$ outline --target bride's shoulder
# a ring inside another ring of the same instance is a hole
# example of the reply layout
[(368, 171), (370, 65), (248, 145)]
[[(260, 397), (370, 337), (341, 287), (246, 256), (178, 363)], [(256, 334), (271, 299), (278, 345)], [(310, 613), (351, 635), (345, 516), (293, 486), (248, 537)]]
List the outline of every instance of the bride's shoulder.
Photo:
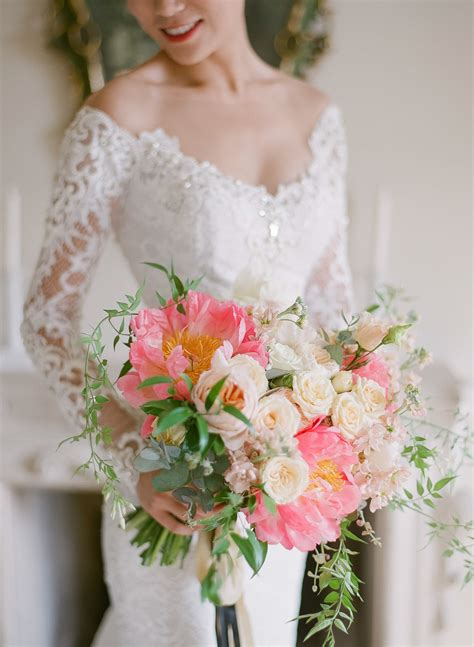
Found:
[(323, 113), (327, 107), (336, 105), (330, 95), (316, 86), (298, 78), (279, 72), (278, 77), (281, 85), (282, 93), (292, 111), (300, 115), (301, 119), (310, 124), (314, 124)]
[(159, 103), (160, 86), (165, 80), (165, 75), (161, 73), (160, 65), (147, 63), (119, 75), (110, 81), (100, 90), (89, 96), (84, 105), (101, 111), (109, 116), (119, 127), (135, 136), (150, 128), (150, 124), (159, 119)]

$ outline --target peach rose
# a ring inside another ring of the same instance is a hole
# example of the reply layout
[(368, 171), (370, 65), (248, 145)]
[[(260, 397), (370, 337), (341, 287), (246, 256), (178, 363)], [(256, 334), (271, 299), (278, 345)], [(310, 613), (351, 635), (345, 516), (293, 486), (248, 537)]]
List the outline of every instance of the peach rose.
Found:
[[(258, 402), (258, 394), (256, 385), (250, 372), (242, 366), (234, 367), (213, 368), (202, 373), (192, 392), (192, 398), (199, 413), (203, 414), (209, 425), (209, 431), (220, 435), (227, 447), (231, 450), (237, 450), (245, 441), (247, 434), (247, 427), (245, 423), (234, 416), (222, 410), (222, 405), (230, 405), (236, 408), (250, 420), (254, 417)], [(205, 403), (207, 396), (214, 385), (225, 376), (227, 376), (219, 394), (210, 410), (206, 410)]]
[(367, 312), (363, 312), (360, 318), (353, 336), (354, 338), (365, 351), (373, 351), (382, 341), (387, 334), (390, 327), (388, 323)]

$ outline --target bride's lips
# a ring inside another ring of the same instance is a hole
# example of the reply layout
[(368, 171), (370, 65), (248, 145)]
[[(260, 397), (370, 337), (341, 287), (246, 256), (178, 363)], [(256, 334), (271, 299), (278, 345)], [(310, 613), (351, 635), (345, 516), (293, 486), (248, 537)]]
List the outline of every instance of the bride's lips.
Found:
[(189, 40), (196, 33), (203, 21), (201, 18), (192, 22), (185, 24), (179, 25), (175, 27), (171, 28), (161, 28), (161, 31), (168, 40), (175, 43), (179, 42), (183, 42)]

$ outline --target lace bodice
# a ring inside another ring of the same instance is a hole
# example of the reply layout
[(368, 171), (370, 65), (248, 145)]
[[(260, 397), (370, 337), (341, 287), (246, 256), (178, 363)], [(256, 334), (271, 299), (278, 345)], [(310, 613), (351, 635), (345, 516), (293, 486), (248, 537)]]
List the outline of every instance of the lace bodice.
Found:
[[(82, 303), (107, 236), (113, 231), (137, 280), (142, 282), (145, 270), (144, 261), (173, 262), (178, 274), (185, 277), (205, 276), (201, 287), (218, 297), (230, 297), (237, 277), (254, 267), (267, 274), (272, 288), (287, 305), (298, 295), (305, 297), (311, 316), (322, 324), (329, 325), (350, 302), (351, 285), (346, 252), (346, 197), (345, 192), (346, 146), (340, 109), (331, 103), (323, 111), (309, 139), (313, 161), (296, 181), (281, 185), (273, 195), (263, 186), (250, 185), (227, 176), (210, 163), (198, 161), (182, 152), (178, 140), (159, 129), (136, 137), (120, 127), (103, 111), (86, 106), (80, 109), (64, 136), (42, 250), (26, 302), (22, 333), (26, 347), (58, 396), (61, 407), (76, 428), (81, 427), (83, 354), (79, 342)], [(153, 273), (145, 288), (145, 301), (154, 302), (154, 290), (162, 288), (159, 273)]]

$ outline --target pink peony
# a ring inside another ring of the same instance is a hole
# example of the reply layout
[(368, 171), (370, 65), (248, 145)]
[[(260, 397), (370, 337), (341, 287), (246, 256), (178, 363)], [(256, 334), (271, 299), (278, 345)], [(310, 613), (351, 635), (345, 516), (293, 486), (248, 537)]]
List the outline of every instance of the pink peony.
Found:
[(130, 349), (129, 358), (133, 368), (127, 375), (119, 379), (118, 386), (129, 403), (136, 407), (151, 399), (162, 399), (168, 396), (168, 384), (159, 384), (143, 390), (137, 390), (138, 383), (148, 378), (161, 375), (172, 377), (179, 396), (189, 398), (189, 391), (185, 383), (180, 377), (180, 373), (186, 373), (195, 385), (202, 373), (210, 368), (212, 357), (225, 341), (231, 349), (231, 355), (243, 354), (251, 357), (265, 368), (268, 362), (268, 357), (264, 345), (256, 336), (254, 322), (244, 309), (232, 302), (221, 302), (204, 293), (190, 291), (184, 304), (185, 314), (178, 312), (176, 305), (171, 299), (163, 309), (143, 309), (131, 320), (131, 330), (135, 337)]
[(145, 439), (149, 437), (153, 433), (153, 429), (154, 429), (153, 425), (156, 419), (154, 416), (148, 415), (145, 419), (142, 425), (140, 433), (143, 439), (144, 438)]
[(369, 357), (368, 363), (360, 368), (353, 370), (354, 380), (357, 375), (374, 381), (387, 391), (391, 385), (391, 379), (389, 369), (385, 361), (380, 356), (373, 352)]
[(351, 466), (357, 462), (357, 457), (352, 448), (333, 427), (298, 433), (298, 449), (309, 468), (310, 483), (305, 492), (292, 503), (284, 505), (278, 505), (276, 514), (272, 515), (264, 505), (261, 493), (257, 493), (257, 506), (254, 512), (248, 515), (249, 522), (255, 524), (257, 537), (272, 544), (282, 544), (286, 549), (296, 548), (302, 551), (314, 550), (316, 545), (323, 542), (336, 540), (340, 533), (340, 521), (356, 509), (361, 499), (359, 488), (355, 484), (351, 474)]

